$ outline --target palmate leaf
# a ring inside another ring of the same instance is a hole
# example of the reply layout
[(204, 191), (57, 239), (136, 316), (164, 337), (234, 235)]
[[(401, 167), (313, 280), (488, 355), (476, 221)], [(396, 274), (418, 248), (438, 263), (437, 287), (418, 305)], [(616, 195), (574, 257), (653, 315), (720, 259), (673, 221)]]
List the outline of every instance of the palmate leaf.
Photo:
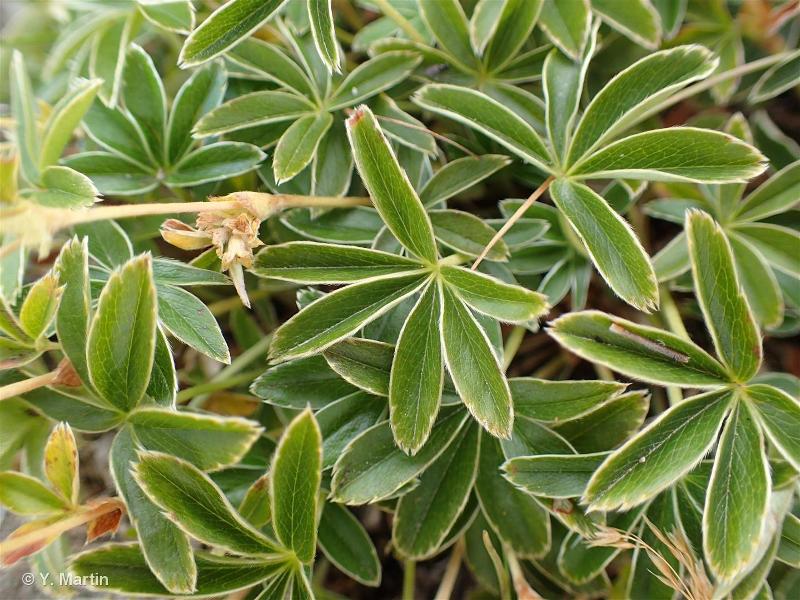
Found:
[(796, 161), (782, 169), (747, 197), (736, 209), (735, 215), (736, 221), (757, 221), (781, 213), (795, 205), (800, 197), (800, 161)]
[(151, 152), (159, 163), (163, 158), (164, 140), (167, 115), (166, 95), (161, 78), (156, 69), (151, 57), (140, 47), (134, 44), (128, 52), (125, 64), (123, 79), (123, 98), (126, 108), (142, 130)]
[(97, 201), (98, 191), (88, 177), (66, 166), (48, 166), (41, 174), (39, 182), (40, 188), (23, 193), (30, 197), (36, 203), (46, 207), (63, 208), (79, 208), (91, 206)]
[(735, 380), (742, 382), (749, 380), (760, 368), (762, 352), (760, 334), (737, 278), (730, 246), (723, 232), (710, 216), (700, 211), (687, 212), (686, 224), (695, 290), (717, 353)]
[(591, 510), (624, 510), (637, 505), (653, 497), (691, 470), (706, 454), (714, 443), (723, 420), (733, 400), (733, 393), (722, 389), (695, 396), (671, 407), (637, 435), (612, 454), (593, 475), (584, 493), (583, 500)]
[(515, 457), (503, 464), (503, 470), (507, 479), (513, 484), (531, 495), (552, 498), (572, 498), (582, 496), (591, 477), (608, 455), (607, 451), (593, 454), (545, 455)]
[(280, 85), (308, 98), (315, 98), (318, 92), (303, 69), (277, 46), (254, 37), (250, 37), (238, 44), (227, 53), (226, 57), (234, 63), (251, 71), (256, 75)]
[(569, 0), (562, 2), (544, 2), (538, 23), (540, 28), (544, 31), (552, 42), (563, 52), (574, 60), (578, 60), (583, 53), (590, 30), (591, 18), (591, 9), (589, 0)]
[(703, 521), (703, 546), (705, 556), (713, 572), (723, 581), (730, 580), (740, 574), (744, 566), (748, 564), (757, 548), (765, 520), (771, 489), (769, 469), (763, 449), (763, 436), (751, 411), (745, 402), (738, 401), (729, 416), (721, 437), (706, 499)]
[(616, 397), (625, 390), (625, 384), (602, 381), (550, 381), (527, 377), (509, 378), (509, 384), (514, 404), (515, 414), (544, 422), (559, 422), (577, 418)]
[(502, 5), (496, 16), (496, 22), (492, 29), (492, 34), (487, 36), (483, 59), (486, 65), (494, 71), (499, 71), (508, 65), (517, 55), (520, 49), (529, 38), (544, 4), (544, 0), (506, 0)]
[(247, 143), (222, 141), (203, 146), (185, 155), (171, 170), (164, 180), (167, 185), (175, 187), (188, 187), (241, 175), (255, 168), (266, 156), (258, 147)]
[(10, 77), (10, 92), (11, 110), (15, 117), (16, 125), (16, 142), (20, 158), (20, 170), (22, 175), (30, 184), (38, 181), (39, 171), (38, 167), (40, 151), (40, 142), (36, 130), (36, 104), (31, 87), (30, 80), (21, 51), (14, 50), (11, 60)]
[(259, 91), (239, 96), (212, 110), (205, 115), (198, 121), (193, 130), (193, 134), (198, 137), (204, 137), (226, 133), (256, 126), (293, 120), (313, 110), (313, 105), (305, 99), (295, 94), (279, 91)]
[[(477, 258), (493, 238), (496, 232), (491, 226), (478, 217), (470, 213), (450, 209), (428, 210), (437, 241), (463, 255)], [(494, 244), (486, 257), (487, 260), (502, 261), (507, 260), (508, 249), (505, 243), (501, 240)]]
[(184, 42), (178, 61), (182, 68), (194, 66), (213, 59), (252, 33), (262, 25), (284, 4), (286, 0), (229, 0), (212, 13), (200, 26), (196, 28)]
[(39, 168), (43, 169), (56, 163), (73, 135), (75, 129), (92, 103), (100, 86), (100, 81), (81, 81), (60, 100), (53, 109), (45, 128), (41, 144), (41, 154), (39, 158)]
[(389, 229), (404, 246), (422, 260), (428, 263), (435, 261), (438, 255), (433, 235), (432, 225), (407, 175), (402, 169), (371, 111), (365, 106), (361, 106), (347, 121), (347, 130), (356, 165), (376, 208)]
[(757, 384), (746, 387), (744, 393), (757, 420), (760, 424), (769, 440), (783, 456), (796, 470), (800, 465), (800, 441), (795, 434), (800, 426), (800, 402), (789, 394), (770, 385)]
[(475, 66), (476, 59), (471, 46), (469, 31), (469, 25), (465, 13), (458, 0), (422, 0), (419, 4), (419, 8), (422, 19), (437, 41), (437, 45), (444, 50), (463, 67), (470, 68)]
[(504, 156), (495, 154), (485, 154), (487, 155), (461, 157), (448, 163), (434, 173), (419, 193), (424, 206), (431, 207), (458, 194), (510, 164), (510, 159)]
[(327, 101), (328, 110), (338, 110), (350, 107), (388, 89), (406, 78), (420, 62), (420, 58), (413, 52), (396, 51), (383, 53), (356, 67), (337, 87)]
[(88, 248), (86, 239), (80, 241), (75, 238), (63, 246), (54, 268), (64, 289), (56, 316), (56, 331), (63, 350), (84, 384), (89, 383), (89, 376), (86, 355), (86, 342), (89, 325), (91, 300), (90, 296), (88, 272)]
[(661, 26), (659, 15), (648, 0), (632, 0), (623, 6), (613, 0), (592, 0), (592, 9), (606, 22), (613, 28), (619, 31), (639, 44), (651, 50), (658, 47), (661, 36)]
[(281, 137), (276, 147), (273, 162), (274, 171), (277, 184), (280, 184), (291, 179), (301, 171), (311, 162), (321, 140), (332, 125), (333, 119), (330, 113), (325, 112), (318, 114), (311, 114), (300, 117), (293, 123)]

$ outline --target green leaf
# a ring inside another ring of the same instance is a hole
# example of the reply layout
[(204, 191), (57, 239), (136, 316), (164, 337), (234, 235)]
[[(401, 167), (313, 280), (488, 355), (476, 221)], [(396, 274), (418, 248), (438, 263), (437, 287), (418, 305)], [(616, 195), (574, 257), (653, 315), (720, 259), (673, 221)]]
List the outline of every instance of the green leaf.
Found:
[(628, 303), (640, 310), (649, 312), (658, 306), (658, 289), (655, 274), (649, 259), (629, 224), (607, 204), (605, 200), (587, 186), (564, 179), (558, 179), (549, 187), (555, 204), (565, 215), (578, 233), (598, 270), (615, 293)]
[(427, 263), (433, 263), (438, 256), (430, 221), (414, 189), (382, 132), (373, 114), (366, 106), (361, 106), (347, 121), (347, 131), (356, 165), (375, 206), (387, 226), (399, 241), (410, 251)]
[(516, 414), (545, 422), (559, 422), (579, 417), (595, 409), (616, 397), (626, 388), (625, 384), (601, 381), (550, 381), (526, 377), (508, 379)]
[(156, 188), (158, 184), (155, 173), (128, 159), (108, 152), (100, 151), (92, 151), (71, 155), (62, 160), (62, 164), (87, 176), (101, 194), (109, 196), (134, 196), (144, 194)]
[(441, 270), (442, 278), (451, 285), (456, 296), (476, 311), (504, 322), (524, 323), (536, 319), (546, 312), (549, 308), (544, 296), (517, 285), (508, 284), (486, 275), (460, 267), (443, 266)]
[(633, 378), (662, 385), (675, 385), (693, 388), (715, 387), (727, 384), (729, 377), (721, 364), (692, 342), (665, 331), (641, 325), (596, 311), (583, 311), (565, 315), (552, 322), (548, 333), (569, 350), (585, 359), (604, 365)]
[(306, 100), (296, 94), (278, 91), (259, 91), (239, 96), (212, 110), (203, 116), (196, 124), (193, 131), (194, 135), (198, 137), (206, 137), (261, 125), (293, 120), (313, 110), (313, 106)]
[(75, 130), (90, 107), (99, 89), (101, 82), (95, 81), (81, 81), (63, 97), (59, 101), (54, 107), (45, 126), (41, 144), (41, 153), (39, 157), (39, 169), (43, 169), (57, 163), (64, 149), (72, 137)]
[(206, 305), (190, 292), (170, 285), (160, 285), (157, 290), (158, 294), (158, 312), (159, 318), (165, 328), (179, 340), (200, 352), (222, 363), (229, 364), (231, 359), (227, 344), (216, 320)]
[(291, 179), (301, 171), (311, 162), (321, 140), (332, 124), (333, 118), (330, 113), (324, 112), (317, 114), (308, 114), (297, 119), (281, 137), (275, 149), (273, 164), (277, 185)]
[(800, 84), (800, 77), (798, 73), (800, 70), (800, 51), (795, 51), (779, 62), (768, 69), (759, 79), (753, 87), (750, 93), (748, 100), (752, 103), (762, 102), (778, 95)]
[(330, 293), (311, 304), (286, 322), (275, 332), (270, 349), (271, 359), (283, 361), (304, 356), (321, 351), (342, 339), (349, 336), (418, 290), (425, 282), (423, 274), (410, 274), (367, 280)]
[(194, 10), (191, 0), (138, 0), (138, 8), (146, 19), (160, 28), (176, 33), (189, 34), (193, 28), (195, 21)]
[(189, 153), (178, 162), (164, 180), (167, 185), (175, 187), (188, 187), (230, 178), (253, 170), (266, 156), (260, 149), (251, 144), (236, 142), (217, 142), (202, 147)]
[(420, 0), (419, 5), (419, 14), (430, 32), (434, 35), (438, 46), (448, 54), (451, 60), (468, 69), (476, 67), (476, 59), (471, 46), (467, 18), (458, 0)]
[(712, 571), (720, 580), (728, 581), (739, 575), (757, 551), (767, 512), (771, 486), (768, 465), (762, 449), (763, 437), (747, 405), (739, 401), (730, 413), (719, 443), (707, 494), (703, 520), (703, 544), (704, 554)]
[[(569, 137), (575, 123), (587, 68), (594, 49), (597, 36), (593, 34), (582, 60), (575, 62), (554, 48), (547, 56), (544, 62), (544, 69), (542, 74), (547, 124), (547, 133), (553, 146), (553, 150), (559, 161), (563, 161), (569, 144)], [(545, 2), (545, 6), (550, 6), (550, 11), (558, 12), (561, 5), (562, 9), (572, 10), (578, 7), (587, 8), (585, 0), (568, 0), (564, 3)], [(585, 41), (579, 46), (583, 48)]]
[(610, 450), (622, 444), (640, 429), (647, 415), (650, 403), (648, 394), (640, 389), (611, 399), (594, 410), (580, 417), (553, 425), (554, 431), (563, 436), (579, 453), (590, 453)]
[(421, 560), (432, 556), (444, 542), (451, 528), (465, 507), (474, 483), (478, 466), (480, 428), (472, 423), (462, 429), (448, 447), (422, 474), (419, 485), (401, 498), (398, 503), (393, 522), (392, 537), (394, 545), (403, 556), (416, 560)]
[(357, 389), (345, 381), (329, 367), (323, 356), (313, 356), (273, 366), (255, 380), (250, 391), (270, 404), (283, 407), (301, 409), (308, 405), (315, 409), (320, 409), (341, 398), (357, 391)]
[(385, 134), (393, 141), (410, 149), (425, 153), (430, 156), (436, 155), (437, 149), (433, 135), (429, 133), (424, 123), (398, 107), (397, 103), (386, 94), (380, 94), (373, 103), (372, 109), (379, 119), (383, 118), (382, 128)]
[(307, 98), (314, 98), (317, 92), (309, 78), (298, 65), (277, 46), (254, 37), (245, 40), (227, 53), (226, 57), (236, 64), (254, 72), (282, 86), (290, 89)]
[(407, 78), (420, 62), (419, 56), (412, 52), (397, 51), (383, 53), (359, 65), (339, 84), (336, 90), (327, 102), (328, 110), (338, 110), (351, 107), (386, 90)]
[(308, 16), (315, 45), (319, 55), (325, 63), (329, 70), (336, 72), (341, 72), (341, 61), (339, 47), (336, 39), (332, 11), (332, 0), (309, 0), (307, 5), (308, 9)]
[(427, 110), (446, 116), (477, 130), (499, 143), (517, 156), (547, 172), (550, 160), (548, 151), (536, 130), (524, 120), (504, 105), (479, 91), (458, 86), (443, 84), (429, 84), (420, 89), (412, 99), (418, 105)]
[[(137, 447), (130, 425), (121, 429), (112, 443), (109, 461), (112, 476), (118, 491), (124, 500), (127, 507), (128, 517), (136, 530), (144, 560), (149, 572), (172, 593), (189, 593), (195, 590), (198, 574), (189, 539), (184, 532), (164, 516), (159, 508), (152, 503), (134, 480), (131, 469), (135, 464)], [(141, 589), (141, 583), (147, 579), (137, 578)]]
[(357, 518), (347, 508), (335, 503), (325, 501), (319, 525), (318, 542), (324, 554), (337, 568), (361, 584), (376, 588), (381, 582), (381, 565), (376, 551), (371, 539)]
[(163, 330), (159, 327), (157, 331), (153, 367), (146, 392), (155, 405), (174, 409), (178, 384), (176, 371), (171, 349)]
[(717, 353), (735, 380), (744, 382), (753, 377), (760, 367), (762, 355), (760, 334), (737, 278), (730, 246), (724, 233), (708, 214), (698, 211), (688, 212), (686, 225), (695, 291)]
[(774, 327), (781, 324), (784, 314), (784, 303), (779, 284), (771, 268), (762, 255), (748, 242), (735, 235), (729, 235), (728, 240), (733, 254), (734, 262), (741, 285), (755, 317), (759, 323), (766, 327)]
[(323, 470), (332, 467), (347, 445), (361, 433), (385, 418), (386, 406), (386, 401), (382, 398), (358, 390), (333, 402), (315, 414), (323, 437)]
[(46, 515), (53, 514), (68, 510), (70, 501), (61, 497), (37, 479), (28, 475), (13, 471), (0, 472), (0, 503), (16, 514), (23, 515)]
[(217, 9), (198, 27), (194, 29), (183, 45), (178, 61), (181, 68), (185, 68), (198, 65), (214, 58), (246, 38), (259, 28), (284, 4), (286, 0), (230, 0)]
[(503, 0), (499, 2), (495, 2), (491, 0), (479, 0), (474, 7), (472, 15), (469, 21), (469, 27), (470, 43), (475, 54), (482, 57), (487, 45), (491, 40), (497, 29), (501, 15), (507, 2)]
[(678, 403), (662, 414), (637, 435), (612, 454), (595, 473), (589, 483), (583, 498), (591, 510), (626, 510), (651, 498), (668, 487), (692, 469), (707, 453), (713, 445), (724, 418), (732, 402), (732, 393), (726, 389), (698, 395)]
[(88, 177), (70, 168), (63, 166), (49, 166), (42, 172), (39, 184), (41, 188), (28, 193), (33, 201), (45, 207), (60, 208), (81, 208), (90, 206), (97, 201), (98, 191)]
[(166, 94), (160, 77), (150, 56), (140, 46), (133, 44), (129, 50), (125, 64), (123, 83), (123, 96), (125, 107), (140, 127), (148, 144), (150, 151), (156, 162), (161, 163), (164, 157), (164, 141), (166, 121)]
[(89, 578), (101, 574), (108, 578), (107, 583), (97, 589), (118, 593), (127, 597), (144, 594), (156, 596), (167, 596), (172, 594), (191, 593), (196, 597), (220, 596), (253, 587), (286, 567), (283, 561), (250, 559), (221, 556), (206, 551), (196, 551), (195, 557), (197, 576), (195, 585), (182, 592), (163, 584), (151, 571), (140, 545), (111, 543), (80, 553), (72, 558), (70, 569), (78, 576)]
[(10, 107), (16, 123), (16, 145), (20, 158), (20, 167), (23, 178), (33, 185), (39, 178), (39, 168), (40, 146), (38, 133), (36, 127), (36, 103), (22, 53), (18, 50), (14, 50), (12, 54), (9, 77), (10, 85)]
[(133, 469), (134, 477), (150, 499), (166, 513), (171, 521), (175, 522), (181, 529), (199, 541), (230, 552), (248, 555), (260, 555), (278, 558), (279, 549), (276, 544), (243, 520), (220, 490), (209, 477), (190, 464), (176, 457), (156, 452), (141, 451), (139, 455), (139, 461)]
[(88, 251), (91, 258), (110, 270), (123, 265), (133, 258), (133, 249), (130, 240), (122, 228), (115, 221), (103, 221), (77, 225), (73, 228), (76, 234), (86, 238), (88, 242)]
[(550, 498), (572, 498), (581, 496), (584, 492), (591, 476), (608, 456), (607, 452), (577, 455), (545, 455), (516, 457), (505, 462), (502, 467), (506, 478), (517, 487), (534, 496), (544, 496)]
[(591, 19), (590, 4), (588, 0), (563, 0), (559, 2), (544, 2), (539, 17), (539, 26), (546, 33), (548, 37), (561, 51), (570, 56), (573, 60), (577, 60), (582, 56), (590, 31)]
[(103, 80), (103, 84), (99, 92), (99, 96), (110, 109), (116, 107), (121, 89), (128, 47), (135, 36), (141, 23), (141, 17), (138, 11), (134, 10), (127, 15), (111, 22), (110, 26), (101, 29), (98, 35), (94, 36), (89, 59), (89, 72), (91, 77)]
[(331, 128), (321, 141), (314, 155), (311, 174), (312, 186), (312, 194), (321, 195), (338, 196), (346, 194), (349, 188), (354, 164), (348, 141), (344, 122), (336, 119)]
[(217, 285), (230, 285), (230, 279), (220, 272), (196, 267), (168, 258), (156, 258), (153, 262), (153, 274), (156, 283), (178, 286)]
[(745, 397), (749, 401), (757, 419), (760, 423), (770, 441), (796, 470), (800, 470), (800, 441), (795, 434), (800, 423), (800, 403), (788, 393), (770, 385), (758, 384), (748, 386), (745, 391)]
[(484, 63), (494, 71), (499, 71), (508, 65), (516, 56), (525, 43), (530, 37), (545, 2), (544, 0), (506, 0), (502, 6), (496, 26), (488, 41), (484, 55)]
[(249, 523), (257, 528), (263, 527), (271, 520), (271, 499), (269, 481), (269, 475), (265, 474), (258, 478), (248, 489), (238, 508), (239, 514)]
[(388, 422), (379, 423), (359, 435), (343, 451), (333, 468), (331, 500), (352, 505), (371, 503), (390, 496), (425, 470), (448, 446), (467, 420), (464, 411), (451, 410), (442, 412), (425, 445), (412, 457), (397, 448)]
[(677, 277), (689, 271), (691, 267), (689, 256), (689, 250), (685, 232), (681, 232), (671, 240), (657, 253), (652, 257), (652, 262), (655, 273), (659, 282), (668, 281)]
[(168, 410), (157, 408), (143, 408), (132, 413), (128, 420), (139, 443), (146, 449), (167, 453), (190, 462), (203, 471), (217, 470), (223, 467), (239, 462), (263, 430), (250, 421), (234, 417), (221, 417)]
[(100, 296), (95, 315), (88, 334), (87, 351), (89, 373), (92, 384), (102, 397), (113, 406), (123, 411), (128, 411), (136, 407), (143, 395), (149, 380), (153, 362), (157, 319), (156, 294), (152, 278), (151, 259), (149, 255), (143, 255), (132, 260), (111, 275)]
[(658, 48), (661, 36), (661, 27), (659, 15), (653, 7), (649, 0), (632, 0), (622, 5), (614, 0), (592, 0), (592, 9), (607, 23), (613, 28), (619, 31), (639, 44), (651, 50)]
[(792, 514), (787, 514), (784, 521), (777, 553), (777, 559), (796, 568), (800, 567), (800, 519)]
[(683, 181), (705, 183), (743, 182), (762, 173), (766, 169), (765, 158), (757, 149), (725, 133), (689, 127), (675, 127), (636, 134), (622, 139), (603, 147), (570, 168), (570, 174), (580, 178), (613, 178), (640, 179), (656, 181)]
[(154, 161), (149, 153), (142, 131), (133, 119), (123, 112), (106, 107), (102, 102), (96, 100), (84, 117), (83, 124), (85, 130), (89, 137), (99, 145), (113, 153), (136, 163), (142, 170), (147, 170), (149, 165), (153, 165)]
[(453, 160), (437, 170), (427, 182), (420, 193), (420, 198), (425, 207), (431, 207), (442, 201), (447, 200), (468, 189), (509, 164), (511, 160), (503, 155), (491, 154), (479, 156), (467, 156)]
[(207, 113), (218, 106), (224, 95), (226, 88), (226, 74), (223, 68), (217, 63), (210, 63), (195, 71), (179, 89), (172, 106), (167, 125), (167, 157), (170, 164), (177, 162), (186, 152), (192, 144), (191, 132), (196, 122)]
[(409, 454), (415, 454), (425, 443), (431, 431), (438, 412), (442, 391), (444, 373), (441, 342), (439, 331), (441, 319), (441, 301), (437, 284), (429, 283), (402, 327), (392, 362), (389, 389), (390, 422), (395, 439), (399, 447)]
[(289, 211), (280, 217), (281, 223), (305, 238), (323, 242), (362, 245), (370, 245), (373, 241), (383, 226), (380, 215), (373, 208), (363, 207), (357, 207), (348, 209), (331, 209), (319, 216), (315, 215), (308, 209), (297, 209)]
[(627, 129), (650, 108), (667, 98), (676, 90), (689, 83), (707, 77), (716, 67), (716, 63), (710, 51), (701, 46), (683, 46), (654, 53), (638, 61), (615, 76), (594, 98), (586, 110), (577, 127), (568, 154), (568, 164), (573, 164), (612, 137)]
[(313, 561), (316, 545), (317, 502), (321, 478), (322, 440), (319, 427), (310, 409), (306, 409), (291, 422), (282, 436), (274, 456), (271, 472), (271, 492), (273, 525), (278, 538), (288, 549), (292, 550), (300, 561), (307, 563)]
[(57, 312), (63, 290), (56, 275), (49, 273), (38, 280), (32, 285), (20, 309), (19, 322), (26, 334), (35, 340), (46, 334)]
[(784, 212), (797, 203), (797, 199), (800, 195), (800, 161), (796, 161), (778, 172), (745, 199), (738, 207), (735, 214), (735, 219), (743, 221), (755, 221)]
[(269, 246), (257, 254), (254, 266), (251, 270), (255, 275), (300, 283), (315, 283), (338, 284), (354, 282), (369, 278), (397, 274), (420, 268), (419, 263), (404, 257), (380, 251), (356, 247), (310, 242), (291, 242), (284, 244)]
[(373, 340), (357, 338), (348, 338), (337, 343), (325, 350), (323, 354), (329, 366), (340, 376), (345, 380), (361, 389), (377, 395), (389, 396), (390, 375), (391, 367), (394, 356), (394, 348), (389, 344)]
[[(428, 214), (434, 229), (434, 235), (441, 244), (467, 256), (478, 257), (495, 235), (495, 230), (478, 217), (468, 212), (446, 209), (430, 210)], [(500, 240), (492, 246), (486, 257), (487, 260), (498, 261), (506, 261), (508, 256), (508, 248), (504, 241)]]
[(475, 419), (491, 434), (500, 437), (509, 437), (513, 424), (513, 407), (508, 385), (498, 360), (485, 333), (469, 310), (448, 285), (440, 284), (443, 305), (441, 326), (441, 334), (446, 364), (461, 399)]
[(800, 259), (796, 250), (800, 241), (800, 234), (797, 230), (769, 223), (744, 223), (735, 225), (734, 233), (742, 237), (756, 248), (765, 259), (778, 270), (796, 278), (800, 276)]
[(86, 239), (80, 240), (75, 237), (63, 246), (54, 266), (54, 271), (64, 288), (56, 315), (56, 332), (63, 351), (84, 384), (88, 385), (90, 381), (86, 354), (91, 302), (88, 272), (88, 245)]
[(480, 442), (480, 457), (475, 487), (482, 511), (494, 530), (511, 548), (521, 558), (538, 558), (545, 554), (549, 548), (551, 539), (550, 520), (546, 512), (532, 497), (513, 486), (501, 475), (500, 468), (504, 460), (499, 441), (483, 433)]

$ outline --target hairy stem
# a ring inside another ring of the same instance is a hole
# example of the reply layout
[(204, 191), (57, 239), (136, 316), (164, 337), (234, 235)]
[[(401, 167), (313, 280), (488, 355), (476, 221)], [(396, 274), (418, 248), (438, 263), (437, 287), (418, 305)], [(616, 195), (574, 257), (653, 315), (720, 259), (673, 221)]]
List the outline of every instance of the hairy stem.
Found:
[(379, 8), (382, 13), (393, 21), (414, 41), (421, 44), (426, 44), (425, 40), (412, 24), (387, 1), (389, 0), (374, 0), (374, 4)]
[(53, 384), (59, 376), (59, 371), (55, 370), (51, 372), (21, 381), (8, 384), (4, 386), (0, 387), (0, 401), (24, 394), (33, 390)]
[(415, 600), (415, 586), (416, 562), (412, 560), (405, 560), (403, 563), (403, 568), (404, 572), (403, 581), (402, 600)]
[(479, 265), (495, 245), (525, 213), (530, 207), (549, 187), (554, 180), (554, 176), (549, 176), (525, 201), (505, 223), (493, 237), (470, 268), (475, 271)]
[(452, 593), (460, 571), (462, 559), (464, 552), (464, 543), (462, 538), (455, 545), (449, 559), (440, 585), (435, 596), (434, 600), (448, 600), (452, 597)]

